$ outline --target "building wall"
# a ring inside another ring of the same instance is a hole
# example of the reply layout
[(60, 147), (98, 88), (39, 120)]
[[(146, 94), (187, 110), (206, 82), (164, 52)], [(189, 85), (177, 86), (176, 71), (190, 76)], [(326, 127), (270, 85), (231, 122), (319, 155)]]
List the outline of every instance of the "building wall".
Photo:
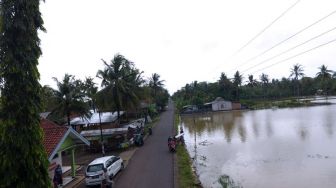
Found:
[(232, 103), (229, 101), (217, 101), (213, 103), (212, 106), (212, 110), (215, 111), (231, 110), (232, 110)]

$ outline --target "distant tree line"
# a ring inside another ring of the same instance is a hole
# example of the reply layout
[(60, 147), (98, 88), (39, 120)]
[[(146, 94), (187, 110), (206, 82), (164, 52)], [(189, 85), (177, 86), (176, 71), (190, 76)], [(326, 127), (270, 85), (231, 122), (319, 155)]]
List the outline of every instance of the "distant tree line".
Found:
[(221, 74), (217, 82), (212, 83), (206, 82), (199, 82), (195, 81), (186, 85), (176, 92), (174, 93), (172, 97), (176, 103), (178, 108), (180, 109), (185, 105), (201, 105), (207, 102), (213, 101), (217, 97), (221, 97), (226, 100), (243, 102), (254, 100), (272, 100), (295, 97), (316, 95), (323, 95), (327, 96), (336, 94), (336, 73), (328, 68), (327, 66), (323, 65), (319, 67), (315, 77), (305, 77), (303, 67), (299, 64), (295, 64), (290, 70), (289, 77), (284, 77), (280, 79), (270, 79), (268, 74), (263, 73), (260, 75), (258, 81), (253, 75), (249, 75), (244, 83), (244, 76), (237, 71), (236, 72), (231, 79), (224, 73)]

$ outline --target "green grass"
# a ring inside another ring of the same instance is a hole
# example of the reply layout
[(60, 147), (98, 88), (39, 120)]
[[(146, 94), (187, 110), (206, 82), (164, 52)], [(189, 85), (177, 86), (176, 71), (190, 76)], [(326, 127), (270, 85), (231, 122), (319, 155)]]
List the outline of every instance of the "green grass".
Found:
[(242, 104), (246, 105), (247, 106), (251, 109), (262, 109), (275, 107), (282, 108), (298, 107), (307, 106), (311, 106), (312, 104), (309, 100), (301, 101), (299, 101), (293, 98), (288, 98), (288, 99), (270, 100), (242, 100)]
[[(184, 188), (199, 187), (201, 187), (196, 184), (196, 177), (192, 170), (191, 164), (191, 160), (189, 155), (188, 152), (184, 146), (180, 145), (178, 145), (176, 154), (177, 154), (178, 177), (178, 181), (179, 187)], [(175, 119), (174, 124), (177, 132), (179, 121), (179, 117), (176, 113), (175, 115)]]

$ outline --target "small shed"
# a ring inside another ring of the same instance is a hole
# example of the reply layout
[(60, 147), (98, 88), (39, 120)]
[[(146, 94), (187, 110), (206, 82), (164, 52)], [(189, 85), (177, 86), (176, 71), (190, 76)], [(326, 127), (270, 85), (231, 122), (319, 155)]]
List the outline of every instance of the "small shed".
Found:
[(211, 105), (212, 107), (212, 111), (217, 111), (232, 110), (232, 103), (231, 101), (227, 101), (220, 97), (217, 97), (215, 100), (209, 103), (206, 103), (205, 106)]

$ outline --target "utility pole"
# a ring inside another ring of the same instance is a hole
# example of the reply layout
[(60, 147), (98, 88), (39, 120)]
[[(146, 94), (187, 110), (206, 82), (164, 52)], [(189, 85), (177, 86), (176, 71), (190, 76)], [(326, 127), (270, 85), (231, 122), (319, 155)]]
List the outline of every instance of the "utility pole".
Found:
[(102, 151), (102, 155), (105, 156), (104, 144), (103, 137), (102, 129), (101, 116), (101, 112), (99, 109), (98, 113), (99, 115), (100, 129), (100, 136)]

